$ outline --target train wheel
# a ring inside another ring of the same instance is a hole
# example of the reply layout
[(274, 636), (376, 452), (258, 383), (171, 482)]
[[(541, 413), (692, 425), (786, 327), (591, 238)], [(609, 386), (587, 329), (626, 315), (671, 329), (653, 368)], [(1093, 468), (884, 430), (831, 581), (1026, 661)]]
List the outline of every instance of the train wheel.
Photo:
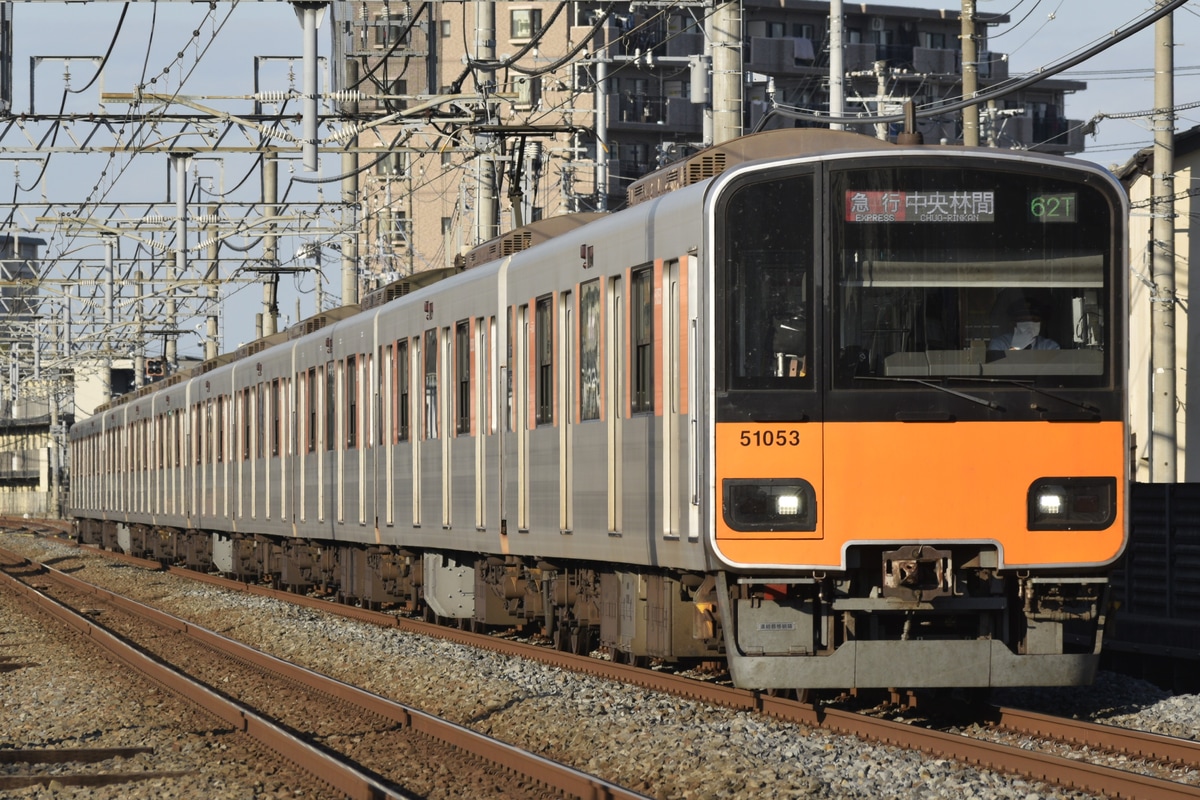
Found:
[(581, 625), (573, 628), (571, 632), (571, 642), (570, 651), (575, 654), (588, 656), (593, 648), (594, 635), (592, 626), (586, 625)]

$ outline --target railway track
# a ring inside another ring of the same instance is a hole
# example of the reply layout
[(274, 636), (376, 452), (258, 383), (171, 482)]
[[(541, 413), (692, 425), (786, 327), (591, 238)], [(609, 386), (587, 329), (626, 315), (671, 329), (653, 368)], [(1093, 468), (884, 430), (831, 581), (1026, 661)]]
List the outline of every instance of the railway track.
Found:
[[(1194, 742), (1113, 727), (1051, 717), (1013, 709), (995, 709), (989, 723), (999, 739), (1008, 736), (1008, 742), (985, 740), (964, 735), (792, 700), (554, 650), (507, 639), (439, 626), (380, 612), (348, 606), (169, 567), (169, 571), (188, 578), (279, 599), (375, 624), (443, 638), (451, 641), (545, 663), (728, 708), (756, 711), (777, 719), (896, 746), (1098, 795), (1156, 800), (1160, 798), (1200, 797), (1200, 789), (1188, 782), (1197, 780), (1194, 771), (1200, 763), (1200, 748)], [(96, 550), (151, 568), (162, 569), (157, 563)], [(1101, 750), (1122, 767), (1091, 762)], [(1040, 744), (1033, 750), (1027, 738), (1037, 736), (1060, 744)], [(1063, 754), (1042, 751), (1055, 748)]]
[(268, 655), (160, 611), (0, 549), (2, 571), (9, 583), (42, 609), (96, 641), (125, 663), (244, 731), (347, 797), (380, 798), (502, 796), (508, 798), (577, 797), (584, 798), (638, 798), (639, 794), (459, 726), (371, 694)]

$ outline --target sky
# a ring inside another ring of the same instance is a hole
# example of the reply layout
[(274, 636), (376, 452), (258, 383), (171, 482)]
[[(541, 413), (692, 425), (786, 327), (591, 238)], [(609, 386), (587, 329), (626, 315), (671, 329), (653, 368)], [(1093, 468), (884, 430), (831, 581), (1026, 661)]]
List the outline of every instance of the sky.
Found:
[[(993, 52), (1007, 54), (1010, 77), (1022, 76), (1058, 63), (1110, 38), (1113, 31), (1122, 30), (1156, 8), (1154, 0), (976, 0), (978, 14), (1007, 15), (1011, 23), (990, 27), (988, 48)], [(1152, 25), (1055, 78), (1086, 82), (1087, 90), (1067, 96), (1066, 113), (1068, 119), (1086, 122), (1098, 114), (1123, 114), (1153, 109), (1155, 46)], [(1175, 107), (1200, 102), (1200, 84), (1195, 79), (1200, 67), (1200, 0), (1192, 0), (1173, 14), (1175, 49)], [(1108, 166), (1120, 165), (1141, 148), (1151, 145), (1153, 136), (1149, 118), (1105, 119), (1098, 124), (1095, 135), (1085, 137), (1086, 151), (1075, 156)], [(891, 0), (875, 0), (875, 5), (959, 9), (962, 5), (951, 2), (931, 3)], [(1178, 131), (1200, 124), (1200, 108), (1180, 111), (1176, 122)]]
[[(178, 2), (111, 2), (67, 3), (34, 1), (14, 3), (14, 113), (30, 110), (31, 58), (39, 58), (33, 73), (33, 102), (36, 113), (54, 112), (63, 101), (64, 72), (71, 72), (65, 111), (89, 111), (99, 108), (99, 92), (130, 93), (138, 86), (198, 96), (210, 107), (245, 112), (249, 102), (225, 97), (253, 92), (255, 56), (268, 57), (260, 62), (260, 87), (277, 90), (301, 86), (302, 29), (290, 4), (282, 2), (218, 2), (212, 10), (205, 4)], [(1007, 14), (1013, 22), (989, 29), (989, 50), (1008, 54), (1010, 76), (1020, 76), (1054, 64), (1108, 38), (1154, 8), (1154, 0), (976, 0), (980, 14)], [(166, 197), (171, 179), (164, 157), (108, 161), (104, 156), (55, 155), (39, 183), (37, 161), (8, 164), (0, 153), (0, 201), (11, 198), (14, 182), (28, 190), (19, 195), (23, 202), (44, 196), (61, 204), (96, 196), (112, 199)], [(1153, 108), (1154, 35), (1152, 26), (1058, 77), (1087, 82), (1087, 90), (1067, 97), (1066, 117), (1083, 122), (1099, 114), (1124, 115)], [(1175, 11), (1175, 106), (1200, 103), (1200, 49), (1200, 0)], [(1149, 117), (1102, 119), (1079, 156), (1112, 168), (1152, 142)], [(260, 189), (255, 179), (239, 183), (253, 165), (252, 160), (232, 158), (202, 165), (197, 174), (212, 195), (223, 192), (253, 200)], [(241, 302), (241, 313), (226, 313), (221, 350), (226, 351), (254, 338), (253, 318), (262, 299), (259, 286), (227, 289)], [(287, 277), (280, 295), (284, 326), (316, 310), (311, 273)], [(291, 199), (336, 198), (337, 186), (294, 182), (289, 177), (306, 173), (295, 163), (281, 167), (281, 192)], [(129, 7), (100, 82), (89, 85), (95, 68), (79, 56), (103, 56), (113, 40), (124, 6)], [(876, 0), (876, 5), (959, 9), (955, 1)], [(340, 289), (339, 258), (333, 253), (326, 268), (326, 290), (334, 297)], [(1200, 124), (1199, 107), (1181, 110), (1175, 123), (1181, 131)], [(198, 334), (180, 341), (180, 353), (198, 353), (202, 344)], [(323, 158), (318, 178), (339, 173), (336, 157)], [(328, 56), (328, 16), (320, 36), (320, 55)], [(299, 242), (283, 242), (280, 258), (291, 258)]]

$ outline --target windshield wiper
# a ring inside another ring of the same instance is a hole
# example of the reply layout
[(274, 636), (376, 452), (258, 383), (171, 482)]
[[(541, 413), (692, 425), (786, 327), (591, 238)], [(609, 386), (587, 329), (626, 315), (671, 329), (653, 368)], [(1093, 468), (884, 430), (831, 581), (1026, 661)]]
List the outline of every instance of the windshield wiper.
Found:
[(1004, 379), (964, 376), (949, 376), (951, 380), (956, 380), (1010, 385), (1019, 387), (1027, 390), (1092, 413), (1100, 413), (1100, 408), (1090, 403), (1076, 400), (1047, 391), (1034, 385), (1032, 381), (1020, 381), (1009, 379)]
[(854, 376), (854, 380), (883, 381), (914, 383), (943, 392), (998, 411), (1004, 411), (1003, 407), (990, 400), (954, 390), (942, 385), (918, 378), (904, 377), (872, 376)]

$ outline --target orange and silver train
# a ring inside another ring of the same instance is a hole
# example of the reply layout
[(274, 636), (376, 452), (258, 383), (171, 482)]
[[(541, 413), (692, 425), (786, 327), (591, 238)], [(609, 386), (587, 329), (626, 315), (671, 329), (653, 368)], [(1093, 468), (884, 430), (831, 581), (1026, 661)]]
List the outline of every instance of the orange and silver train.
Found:
[(793, 130), (755, 134), (697, 154), (633, 185), (624, 211), (541, 220), (471, 251), (457, 273), (413, 292), (386, 291), (116, 399), (71, 429), (72, 512), (83, 540), (299, 589), (322, 587), (346, 602), (390, 605), (474, 628), (522, 627), (582, 653), (600, 647), (624, 661), (726, 662), (736, 685), (764, 689), (968, 687), (1087, 684), (1097, 669), (1110, 568), (1126, 546), (1126, 197), (1113, 176), (1092, 164), (1026, 152), (894, 145), (843, 132)]

